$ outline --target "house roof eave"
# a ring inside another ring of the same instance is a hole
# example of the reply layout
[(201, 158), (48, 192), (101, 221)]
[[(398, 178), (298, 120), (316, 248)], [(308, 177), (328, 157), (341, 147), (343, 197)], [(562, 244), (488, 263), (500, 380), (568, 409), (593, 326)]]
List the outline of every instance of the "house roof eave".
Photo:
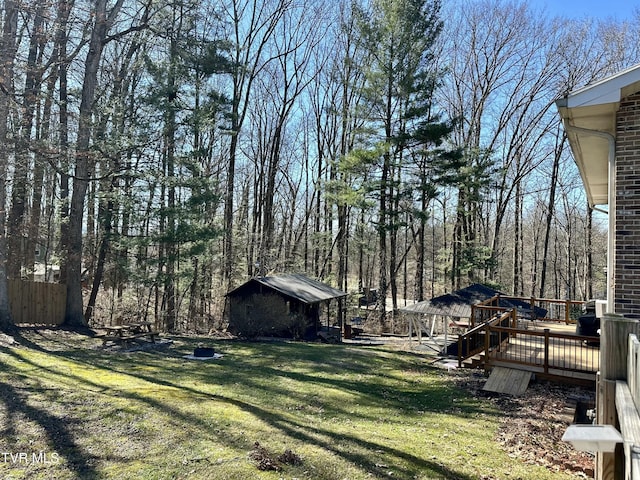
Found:
[(607, 133), (615, 137), (615, 114), (618, 108), (618, 103), (595, 106), (570, 108), (564, 107), (558, 107), (566, 131), (573, 157), (581, 176), (590, 206), (608, 204), (608, 166), (609, 144), (603, 137), (587, 133), (590, 131)]
[(589, 131), (609, 134), (616, 137), (616, 112), (618, 111), (621, 99), (640, 90), (640, 63), (617, 74), (574, 91), (556, 101), (556, 106), (561, 116), (573, 155), (583, 181), (590, 206), (608, 204), (608, 175), (609, 145), (606, 139), (589, 133)]

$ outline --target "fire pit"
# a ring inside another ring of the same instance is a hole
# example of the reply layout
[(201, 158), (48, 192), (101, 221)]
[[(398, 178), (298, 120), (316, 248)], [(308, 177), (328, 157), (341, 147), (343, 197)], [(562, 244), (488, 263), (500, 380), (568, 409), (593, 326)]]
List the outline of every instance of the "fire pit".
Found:
[(223, 358), (223, 355), (219, 353), (216, 353), (214, 347), (195, 347), (193, 353), (191, 353), (183, 356), (184, 359), (191, 360), (207, 361), (212, 360), (217, 360)]
[(197, 358), (210, 358), (215, 356), (215, 352), (214, 348), (208, 347), (196, 347), (194, 350), (193, 356)]

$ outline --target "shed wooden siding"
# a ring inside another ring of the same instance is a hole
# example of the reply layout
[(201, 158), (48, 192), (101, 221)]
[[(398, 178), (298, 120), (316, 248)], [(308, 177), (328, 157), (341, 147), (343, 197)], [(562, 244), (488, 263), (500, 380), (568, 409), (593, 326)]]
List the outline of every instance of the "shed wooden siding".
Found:
[(320, 313), (321, 305), (329, 305), (332, 300), (340, 302), (346, 293), (300, 274), (291, 274), (275, 276), (254, 278), (226, 294), (229, 304), (229, 330), (234, 333), (250, 336), (270, 334), (281, 336), (287, 335), (296, 337), (315, 338), (320, 327)]
[(615, 267), (615, 312), (630, 318), (640, 319), (640, 128), (640, 92), (625, 98), (621, 101), (616, 119), (616, 198)]
[(310, 305), (256, 282), (251, 282), (234, 291), (232, 295), (228, 295), (229, 305), (229, 328), (231, 332), (250, 337), (258, 335), (271, 335), (281, 337), (308, 338), (315, 338), (319, 324), (319, 308), (317, 304)]

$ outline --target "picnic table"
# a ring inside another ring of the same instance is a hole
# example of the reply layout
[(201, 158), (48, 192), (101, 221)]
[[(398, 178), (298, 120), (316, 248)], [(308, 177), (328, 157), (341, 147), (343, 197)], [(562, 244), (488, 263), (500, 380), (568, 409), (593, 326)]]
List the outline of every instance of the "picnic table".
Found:
[(152, 330), (153, 323), (147, 322), (137, 322), (119, 325), (107, 326), (102, 327), (105, 331), (105, 333), (97, 336), (103, 339), (103, 345), (110, 341), (123, 344), (141, 338), (148, 338), (150, 342), (155, 343), (155, 339), (159, 332)]

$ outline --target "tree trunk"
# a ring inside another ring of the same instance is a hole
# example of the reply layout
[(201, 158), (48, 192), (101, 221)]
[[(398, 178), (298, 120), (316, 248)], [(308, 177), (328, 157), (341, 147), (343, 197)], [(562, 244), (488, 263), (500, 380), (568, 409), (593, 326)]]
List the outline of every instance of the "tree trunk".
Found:
[(425, 293), (424, 289), (425, 283), (426, 239), (427, 213), (429, 210), (429, 200), (427, 194), (427, 180), (426, 175), (421, 175), (420, 196), (420, 201), (421, 213), (419, 216), (419, 222), (417, 231), (416, 254), (416, 271), (414, 287), (414, 300), (418, 302), (424, 301), (425, 297)]
[[(548, 260), (550, 249), (550, 240), (555, 208), (555, 200), (560, 161), (562, 150), (562, 143), (564, 143), (565, 135), (563, 133), (562, 139), (558, 141), (561, 142), (556, 148), (550, 181), (550, 185), (549, 200), (546, 219), (546, 224), (542, 257), (542, 263), (540, 269), (540, 279), (539, 298), (545, 298), (545, 291), (547, 272)], [(534, 268), (538, 267), (534, 265)]]
[[(32, 281), (35, 268), (35, 251), (41, 241), (40, 234), (40, 226), (44, 180), (46, 160), (43, 154), (37, 152), (35, 156), (33, 175), (33, 196), (29, 223), (28, 240), (27, 238), (26, 249), (27, 253), (25, 267), (31, 274)], [(58, 77), (54, 71), (51, 75), (47, 83), (47, 92), (44, 103), (42, 117), (43, 121), (38, 130), (38, 139), (49, 138), (51, 125), (51, 114), (53, 102), (53, 96)], [(48, 248), (44, 248), (45, 255), (48, 255)]]
[(385, 153), (384, 158), (384, 162), (381, 176), (379, 193), (380, 197), (379, 204), (378, 237), (379, 249), (379, 270), (377, 307), (378, 322), (381, 329), (385, 330), (387, 321), (386, 312), (386, 300), (388, 288), (388, 260), (387, 233), (388, 219), (387, 202), (388, 204), (387, 194), (390, 170), (390, 153)]
[(165, 237), (169, 240), (165, 241), (166, 263), (166, 268), (164, 280), (164, 330), (171, 332), (176, 329), (177, 316), (176, 305), (176, 280), (175, 276), (177, 253), (177, 248), (175, 236), (176, 226), (176, 214), (175, 210), (176, 204), (175, 171), (177, 122), (176, 115), (175, 94), (177, 90), (175, 68), (178, 52), (175, 39), (172, 39), (171, 55), (167, 88), (169, 93), (165, 123), (165, 139), (166, 173), (168, 181), (167, 194), (167, 219)]
[(515, 198), (514, 235), (514, 246), (513, 269), (513, 279), (512, 290), (514, 295), (519, 296), (523, 296), (522, 285), (523, 285), (522, 272), (523, 265), (522, 258), (522, 243), (522, 207), (521, 184), (519, 180), (516, 185)]
[(65, 317), (64, 323), (69, 326), (83, 327), (87, 325), (84, 317), (82, 292), (83, 216), (86, 194), (90, 176), (92, 172), (93, 162), (89, 148), (91, 135), (93, 106), (97, 82), (98, 70), (107, 34), (122, 4), (121, 0), (108, 13), (106, 8), (107, 4), (106, 0), (98, 0), (95, 6), (94, 15), (95, 21), (87, 53), (80, 106), (73, 187), (73, 191), (70, 204), (68, 237), (66, 257), (67, 267), (67, 295)]
[(273, 207), (275, 194), (276, 176), (279, 168), (281, 144), (282, 140), (281, 135), (281, 128), (285, 120), (284, 118), (280, 117), (277, 119), (278, 125), (270, 141), (271, 147), (268, 157), (268, 164), (266, 180), (265, 194), (263, 200), (263, 210), (262, 208), (263, 219), (262, 223), (263, 227), (259, 260), (260, 264), (269, 271), (274, 267), (274, 238), (275, 232)]
[(464, 257), (469, 246), (467, 237), (465, 235), (468, 211), (466, 211), (468, 205), (466, 201), (467, 195), (465, 189), (461, 187), (458, 191), (458, 202), (456, 212), (456, 219), (453, 232), (452, 247), (453, 251), (452, 256), (451, 285), (452, 290), (457, 290), (461, 288), (461, 281), (464, 262)]
[(233, 249), (234, 235), (233, 231), (234, 225), (234, 197), (235, 191), (234, 187), (235, 179), (235, 164), (237, 152), (238, 137), (240, 126), (239, 122), (236, 120), (238, 116), (236, 93), (234, 93), (233, 108), (231, 115), (233, 133), (230, 141), (229, 158), (227, 168), (224, 216), (224, 239), (223, 250), (224, 260), (223, 281), (226, 281), (226, 289), (231, 290), (233, 283), (234, 247)]
[(394, 186), (400, 185), (401, 179), (401, 175), (400, 168), (394, 168), (392, 171), (392, 180), (389, 191), (391, 206), (391, 211), (389, 241), (390, 245), (389, 254), (389, 281), (391, 293), (392, 307), (392, 319), (394, 319), (398, 308), (398, 282), (397, 280), (399, 267), (398, 254), (399, 245), (398, 244), (398, 237), (400, 209), (399, 203), (400, 199), (400, 194)]
[(7, 261), (8, 257), (6, 237), (6, 194), (8, 169), (11, 152), (8, 131), (8, 121), (10, 110), (10, 103), (12, 99), (13, 71), (16, 52), (16, 45), (18, 6), (14, 0), (6, 0), (4, 4), (4, 24), (0, 49), (0, 85), (3, 89), (0, 93), (0, 331), (9, 331), (12, 326), (11, 314), (8, 295), (7, 270)]
[(42, 70), (37, 67), (39, 49), (42, 43), (43, 4), (39, 4), (36, 10), (33, 25), (33, 32), (30, 41), (25, 80), (20, 129), (18, 136), (18, 147), (15, 152), (14, 175), (12, 189), (12, 200), (8, 218), (8, 248), (10, 255), (7, 275), (11, 278), (20, 278), (23, 266), (29, 258), (33, 258), (34, 251), (25, 249), (29, 242), (28, 231), (25, 219), (27, 215), (27, 200), (29, 196), (30, 144), (33, 127), (35, 110), (37, 103), (37, 96), (42, 76)]
[[(112, 219), (114, 208), (114, 203), (112, 199), (105, 200), (105, 192), (102, 192), (100, 203), (98, 209), (98, 222), (100, 227), (96, 239), (100, 239), (95, 266), (91, 290), (84, 316), (86, 324), (88, 324), (93, 315), (99, 289), (104, 273), (104, 268), (108, 251), (109, 253), (112, 230)], [(112, 182), (110, 186), (109, 190), (115, 190), (116, 186), (116, 182)]]
[[(262, 65), (262, 52), (274, 33), (275, 28), (287, 7), (286, 3), (279, 0), (275, 2), (275, 11), (271, 12), (266, 19), (264, 15), (269, 9), (257, 8), (258, 4), (254, 2), (251, 6), (241, 4), (240, 0), (233, 0), (231, 20), (234, 31), (234, 39), (236, 47), (234, 59), (235, 69), (233, 73), (233, 93), (230, 112), (231, 134), (227, 172), (224, 215), (224, 236), (223, 249), (224, 263), (222, 275), (227, 290), (231, 289), (233, 282), (235, 256), (234, 239), (234, 206), (236, 162), (239, 145), (239, 136), (243, 127), (249, 105), (249, 101), (253, 83)], [(245, 12), (249, 12), (250, 17), (242, 18)], [(260, 7), (265, 7), (269, 3), (263, 2)], [(244, 27), (248, 28), (246, 32), (241, 32)]]

